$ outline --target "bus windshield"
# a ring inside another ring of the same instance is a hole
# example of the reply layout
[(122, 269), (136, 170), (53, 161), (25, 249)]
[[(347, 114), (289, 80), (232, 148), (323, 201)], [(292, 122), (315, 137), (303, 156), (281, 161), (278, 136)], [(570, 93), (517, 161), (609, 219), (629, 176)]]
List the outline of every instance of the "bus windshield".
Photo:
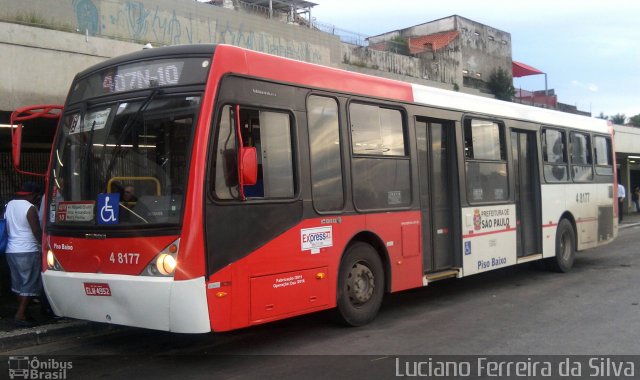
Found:
[(141, 226), (180, 223), (182, 212), (182, 201), (187, 182), (187, 172), (190, 142), (200, 104), (200, 95), (160, 95), (155, 89), (146, 98), (98, 104), (82, 105), (77, 109), (68, 110), (63, 116), (53, 156), (48, 208), (50, 225), (98, 226)]

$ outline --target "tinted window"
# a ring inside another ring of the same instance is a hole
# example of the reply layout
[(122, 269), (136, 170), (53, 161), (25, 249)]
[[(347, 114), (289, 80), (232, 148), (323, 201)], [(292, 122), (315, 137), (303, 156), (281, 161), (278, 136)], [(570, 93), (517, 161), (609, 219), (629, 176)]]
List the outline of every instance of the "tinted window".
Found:
[(596, 168), (596, 174), (601, 175), (613, 175), (613, 165), (611, 145), (610, 139), (608, 137), (598, 136), (594, 136), (594, 152)]
[(571, 132), (571, 145), (570, 150), (571, 164), (573, 180), (579, 182), (589, 181), (593, 179), (592, 157), (591, 152), (591, 143), (590, 136), (585, 133)]
[(215, 194), (218, 199), (238, 199), (240, 193), (238, 187), (238, 159), (237, 148), (239, 140), (237, 134), (237, 120), (239, 120), (243, 147), (255, 147), (257, 155), (258, 173), (256, 184), (244, 186), (244, 195), (249, 199), (259, 199), (290, 198), (294, 196), (294, 185), (292, 139), (290, 115), (284, 112), (277, 112), (241, 107), (225, 106), (221, 113), (221, 118), (218, 125), (218, 135), (216, 139), (215, 174)]
[(349, 106), (353, 149), (354, 155), (380, 156), (370, 157), (357, 156), (352, 159), (353, 175), (354, 203), (359, 210), (405, 208), (411, 203), (410, 168), (410, 161), (405, 148), (403, 119), (401, 111), (376, 106), (353, 103)]
[(505, 160), (505, 150), (503, 134), (499, 124), (490, 121), (478, 120), (468, 120), (465, 126), (465, 154), (467, 158), (483, 160)]
[(354, 199), (356, 207), (361, 210), (375, 209), (398, 208), (406, 207), (411, 203), (410, 180), (410, 161), (406, 159), (370, 158), (366, 157), (354, 157), (352, 161), (353, 167), (354, 195)]
[(472, 119), (466, 119), (465, 124), (465, 168), (467, 187), (467, 196), (470, 203), (501, 202), (509, 199), (508, 187), (506, 155), (505, 156), (504, 125), (492, 121)]
[(313, 201), (315, 208), (319, 211), (330, 211), (341, 210), (344, 202), (339, 130), (338, 107), (336, 100), (326, 97), (310, 96), (307, 105), (310, 147), (311, 169), (311, 174), (313, 193)]
[(402, 116), (400, 111), (369, 105), (354, 103), (350, 105), (350, 114), (352, 141), (354, 154), (378, 155), (391, 156), (402, 156), (406, 155), (403, 129)]
[(545, 179), (549, 182), (566, 182), (568, 179), (568, 170), (566, 148), (566, 133), (563, 131), (552, 129), (544, 129), (542, 133), (543, 154), (544, 166), (544, 173)]

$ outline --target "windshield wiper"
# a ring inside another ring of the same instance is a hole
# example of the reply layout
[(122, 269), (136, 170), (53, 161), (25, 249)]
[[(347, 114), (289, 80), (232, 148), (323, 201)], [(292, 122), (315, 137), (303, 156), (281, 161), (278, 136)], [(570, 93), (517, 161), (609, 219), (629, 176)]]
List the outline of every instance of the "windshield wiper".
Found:
[[(96, 120), (94, 120), (91, 127), (87, 141), (84, 148), (85, 152), (84, 162), (85, 168), (86, 178), (90, 178), (89, 177), (91, 173), (90, 170), (91, 164), (94, 160), (91, 160), (92, 145), (95, 128), (96, 124)], [(91, 181), (84, 181), (85, 185), (85, 190), (86, 194), (90, 194), (90, 185)]]
[[(135, 123), (139, 117), (146, 109), (157, 94), (161, 92), (159, 87), (154, 87), (152, 91), (149, 95), (144, 101), (137, 111), (127, 119), (117, 140), (106, 171), (105, 179), (110, 177), (111, 172), (116, 162), (116, 158), (118, 157), (122, 150), (122, 143), (126, 137), (129, 130)], [(104, 157), (106, 152), (106, 143), (104, 144), (102, 157)]]

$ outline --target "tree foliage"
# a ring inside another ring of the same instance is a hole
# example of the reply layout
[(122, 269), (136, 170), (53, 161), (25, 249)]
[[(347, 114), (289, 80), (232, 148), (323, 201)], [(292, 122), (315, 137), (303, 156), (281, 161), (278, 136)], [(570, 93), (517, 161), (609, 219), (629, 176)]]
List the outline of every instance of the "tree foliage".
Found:
[(640, 127), (640, 114), (633, 116), (629, 118), (629, 121), (632, 126), (636, 127)]
[(489, 77), (487, 84), (488, 89), (498, 100), (512, 101), (515, 95), (515, 89), (513, 85), (513, 79), (511, 75), (505, 70), (501, 68), (496, 68), (498, 69), (493, 70)]
[(627, 119), (625, 114), (623, 114), (619, 113), (615, 115), (610, 117), (610, 119), (614, 124), (619, 125), (623, 125), (625, 124)]
[(400, 36), (396, 36), (386, 42), (386, 50), (397, 54), (406, 55), (410, 55), (410, 51), (408, 41)]

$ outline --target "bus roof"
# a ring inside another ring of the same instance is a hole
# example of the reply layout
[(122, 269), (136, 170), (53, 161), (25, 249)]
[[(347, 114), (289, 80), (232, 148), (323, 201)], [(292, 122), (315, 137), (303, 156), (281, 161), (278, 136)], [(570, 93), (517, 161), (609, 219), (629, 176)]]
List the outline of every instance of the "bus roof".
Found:
[[(537, 122), (543, 125), (571, 127), (605, 134), (609, 133), (608, 122), (605, 120), (499, 100), (492, 98), (468, 94), (374, 76), (308, 63), (225, 45), (219, 45), (220, 52), (239, 49), (244, 52), (246, 74), (258, 77), (262, 77), (324, 89), (417, 103), (434, 107), (476, 114)], [(286, 62), (287, 68), (283, 69), (282, 61)]]
[(78, 78), (107, 67), (127, 62), (150, 59), (157, 57), (194, 55), (221, 56), (217, 62), (225, 65), (225, 71), (322, 89), (415, 103), (445, 109), (490, 116), (537, 122), (544, 125), (570, 127), (609, 134), (608, 121), (589, 117), (515, 103), (412, 83), (358, 73), (345, 70), (286, 58), (230, 45), (193, 44), (191, 45), (179, 45), (142, 50), (107, 60), (91, 67), (78, 74)]

